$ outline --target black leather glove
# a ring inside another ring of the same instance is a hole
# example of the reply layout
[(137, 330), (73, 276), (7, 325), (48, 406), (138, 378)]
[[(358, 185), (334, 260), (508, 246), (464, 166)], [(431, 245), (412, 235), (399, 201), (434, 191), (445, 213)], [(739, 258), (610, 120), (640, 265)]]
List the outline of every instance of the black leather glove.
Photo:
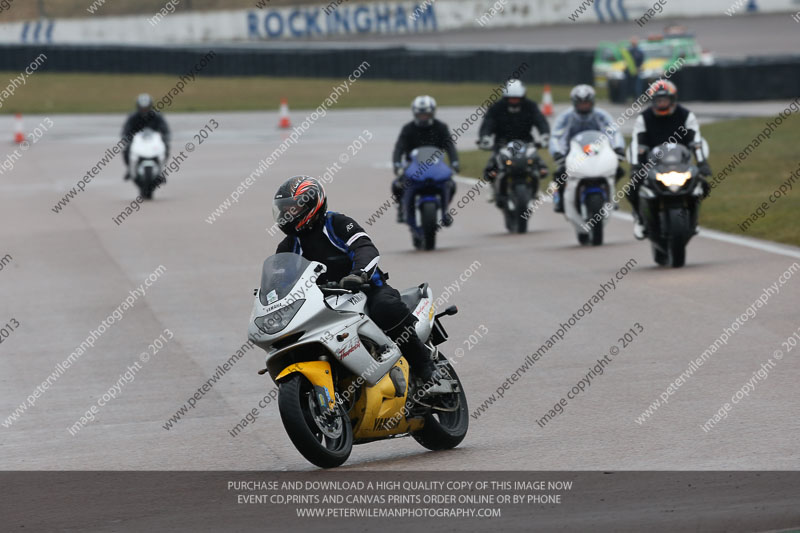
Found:
[(645, 171), (643, 165), (631, 165), (630, 170), (630, 184), (639, 184), (643, 182), (647, 176), (647, 171)]
[(364, 271), (359, 273), (352, 273), (344, 277), (340, 281), (340, 286), (344, 289), (353, 291), (357, 291), (361, 290), (363, 284), (367, 283), (368, 277)]
[(707, 161), (703, 161), (699, 163), (698, 164), (698, 168), (700, 176), (704, 177), (711, 176), (712, 172), (710, 166)]
[(477, 142), (479, 148), (484, 150), (488, 150), (492, 149), (493, 145), (492, 141), (491, 136), (486, 135), (481, 137), (480, 138)]
[(703, 199), (705, 199), (710, 195), (711, 189), (710, 185), (707, 180), (703, 177), (702, 176), (698, 178), (701, 185), (703, 193)]
[(617, 155), (620, 160), (623, 161), (625, 160), (625, 152), (624, 148), (616, 147), (618, 148), (614, 148), (614, 151)]
[(456, 160), (451, 163), (451, 166), (453, 170), (455, 173), (459, 173), (460, 171), (460, 165), (459, 161)]
[(566, 156), (563, 154), (559, 152), (553, 154), (553, 158), (556, 164), (559, 165), (563, 165)]

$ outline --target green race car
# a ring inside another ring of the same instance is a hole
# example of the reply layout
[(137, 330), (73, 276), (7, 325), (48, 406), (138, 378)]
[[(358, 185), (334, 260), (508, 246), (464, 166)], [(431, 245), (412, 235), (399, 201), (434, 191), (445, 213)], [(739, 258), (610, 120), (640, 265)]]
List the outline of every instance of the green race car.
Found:
[[(639, 45), (645, 57), (640, 74), (647, 85), (660, 78), (670, 69), (690, 65), (713, 64), (713, 57), (708, 53), (703, 51), (693, 36), (683, 33), (673, 33), (665, 36), (652, 37)], [(624, 102), (626, 95), (626, 65), (632, 61), (627, 51), (630, 45), (630, 41), (601, 42), (596, 50), (593, 68), (596, 87), (608, 86), (609, 98), (615, 102)]]

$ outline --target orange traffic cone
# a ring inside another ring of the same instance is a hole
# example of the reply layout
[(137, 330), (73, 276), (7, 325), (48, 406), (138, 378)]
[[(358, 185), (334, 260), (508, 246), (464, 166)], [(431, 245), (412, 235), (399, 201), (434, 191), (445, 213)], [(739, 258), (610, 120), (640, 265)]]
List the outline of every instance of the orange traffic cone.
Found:
[(24, 142), (25, 138), (23, 130), (23, 125), (22, 116), (19, 112), (15, 116), (15, 125), (14, 142), (18, 144)]
[(553, 112), (553, 100), (550, 85), (545, 85), (544, 87), (542, 101), (542, 111), (545, 116), (552, 116)]
[(289, 114), (288, 102), (286, 98), (282, 98), (280, 103), (279, 120), (279, 128), (286, 129), (291, 127), (290, 121)]

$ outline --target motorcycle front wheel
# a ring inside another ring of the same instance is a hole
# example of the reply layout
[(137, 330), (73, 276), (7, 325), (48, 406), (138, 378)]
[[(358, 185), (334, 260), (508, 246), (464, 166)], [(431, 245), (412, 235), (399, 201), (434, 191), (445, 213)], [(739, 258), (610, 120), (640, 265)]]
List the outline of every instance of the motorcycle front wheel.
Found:
[(667, 215), (669, 221), (670, 235), (668, 241), (668, 254), (670, 267), (679, 268), (685, 266), (686, 254), (686, 246), (691, 236), (691, 230), (689, 220), (689, 212), (684, 208), (670, 209)]
[(432, 250), (435, 248), (435, 244), (437, 228), (437, 211), (438, 209), (435, 203), (431, 202), (426, 202), (421, 207), (421, 223), (423, 234), (423, 248), (426, 250)]
[(313, 385), (302, 374), (295, 374), (279, 384), (278, 404), (282, 422), (292, 442), (299, 452), (310, 462), (322, 468), (333, 468), (341, 465), (349, 458), (353, 444), (353, 431), (349, 418), (338, 404), (334, 416), (324, 411), (319, 405)]
[(667, 265), (669, 258), (667, 253), (663, 251), (655, 242), (651, 243), (653, 256), (654, 260), (658, 265), (663, 266)]
[(140, 193), (143, 199), (152, 199), (154, 177), (152, 168), (148, 167), (144, 169), (145, 174), (142, 179), (139, 183)]
[(594, 221), (593, 225), (590, 232), (591, 242), (592, 246), (598, 246), (603, 244), (603, 236), (604, 226), (601, 214), (605, 203), (603, 197), (599, 194), (590, 194), (586, 200), (587, 219)]
[(523, 184), (516, 184), (513, 189), (515, 209), (511, 215), (513, 221), (509, 230), (513, 233), (527, 233), (528, 220), (524, 218), (531, 200), (531, 192), (528, 186)]

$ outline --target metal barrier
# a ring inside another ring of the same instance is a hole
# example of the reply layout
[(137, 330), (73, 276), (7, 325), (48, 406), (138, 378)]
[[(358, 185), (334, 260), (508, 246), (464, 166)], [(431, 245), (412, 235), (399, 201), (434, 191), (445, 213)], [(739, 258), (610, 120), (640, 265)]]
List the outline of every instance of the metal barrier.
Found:
[[(185, 47), (44, 45), (0, 45), (0, 71), (23, 71), (40, 52), (48, 56), (40, 71), (59, 72), (184, 74), (212, 49), (216, 55), (203, 70), (203, 76), (345, 77), (366, 60), (370, 66), (363, 76), (369, 79), (412, 80), (452, 82), (502, 82), (523, 65), (521, 78), (528, 83), (566, 84), (592, 83), (593, 52), (580, 50), (562, 51), (532, 51), (516, 49), (491, 50), (468, 48), (437, 49), (421, 47), (356, 47), (347, 43), (304, 46), (216, 45)], [(725, 61), (715, 65), (686, 67), (671, 78), (679, 87), (682, 101), (734, 101), (795, 98), (800, 92), (800, 56), (750, 58), (738, 61)]]
[(209, 45), (205, 47), (87, 46), (57, 45), (0, 45), (0, 70), (17, 71), (25, 68), (40, 53), (46, 54), (48, 60), (41, 70), (53, 72), (140, 73), (182, 74), (211, 49), (216, 55), (202, 74), (212, 76), (253, 76), (340, 77), (348, 75), (364, 60), (371, 66), (364, 77), (373, 79), (420, 80), (451, 82), (487, 82), (502, 81), (523, 64), (528, 63), (521, 78), (530, 83), (572, 84), (591, 83), (593, 54), (589, 51), (531, 51), (519, 50), (437, 49), (410, 47), (354, 47), (350, 44), (330, 47), (250, 46)]

